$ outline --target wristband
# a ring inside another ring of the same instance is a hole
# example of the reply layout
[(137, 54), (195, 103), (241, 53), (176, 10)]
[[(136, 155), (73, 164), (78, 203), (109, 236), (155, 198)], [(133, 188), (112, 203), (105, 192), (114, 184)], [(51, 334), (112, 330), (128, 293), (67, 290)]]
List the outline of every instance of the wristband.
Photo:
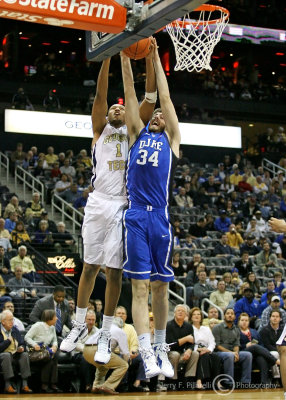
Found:
[(153, 92), (145, 92), (145, 98), (147, 102), (152, 103), (156, 103), (157, 99), (157, 91)]

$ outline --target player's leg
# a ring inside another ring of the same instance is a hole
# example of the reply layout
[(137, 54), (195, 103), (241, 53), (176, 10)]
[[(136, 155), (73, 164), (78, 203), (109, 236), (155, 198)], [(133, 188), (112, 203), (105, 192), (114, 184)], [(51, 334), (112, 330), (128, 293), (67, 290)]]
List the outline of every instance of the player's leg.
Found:
[(279, 352), (280, 358), (280, 371), (281, 377), (284, 393), (284, 399), (286, 400), (286, 346), (284, 345), (280, 345), (282, 346), (277, 346)]
[(73, 326), (67, 337), (61, 342), (60, 349), (65, 352), (70, 352), (75, 349), (77, 344), (78, 340), (83, 339), (88, 333), (85, 321), (88, 303), (94, 287), (96, 277), (101, 266), (97, 265), (88, 264), (84, 262), (83, 270), (79, 282), (77, 303), (76, 312), (76, 317), (75, 321), (72, 321)]

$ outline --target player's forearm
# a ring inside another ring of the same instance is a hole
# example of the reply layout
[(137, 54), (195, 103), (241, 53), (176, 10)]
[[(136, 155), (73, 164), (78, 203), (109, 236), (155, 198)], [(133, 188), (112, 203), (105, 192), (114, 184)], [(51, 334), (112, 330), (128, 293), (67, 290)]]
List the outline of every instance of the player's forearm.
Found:
[(108, 85), (109, 70), (110, 62), (110, 58), (109, 58), (105, 60), (104, 60), (101, 67), (98, 77), (97, 82), (97, 86), (95, 98), (95, 101), (101, 99), (101, 100), (105, 99), (106, 100), (107, 99)]
[(124, 87), (125, 103), (130, 102), (130, 103), (136, 99), (136, 103), (137, 103), (136, 92), (135, 94), (133, 75), (130, 60), (127, 56), (121, 55), (122, 76), (123, 80)]
[(145, 90), (147, 93), (151, 93), (156, 91), (156, 77), (152, 59), (150, 58), (146, 58), (146, 77)]
[(156, 75), (156, 80), (159, 93), (160, 100), (161, 104), (164, 99), (170, 99), (170, 94), (168, 86), (168, 83), (163, 69), (159, 56), (158, 52), (156, 49), (154, 56), (154, 67)]

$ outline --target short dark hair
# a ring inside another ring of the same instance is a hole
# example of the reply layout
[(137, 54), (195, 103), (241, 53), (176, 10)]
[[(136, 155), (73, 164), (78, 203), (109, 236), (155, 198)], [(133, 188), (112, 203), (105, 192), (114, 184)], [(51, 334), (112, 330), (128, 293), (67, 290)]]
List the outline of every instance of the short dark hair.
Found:
[(272, 310), (271, 311), (269, 317), (271, 317), (274, 312), (280, 313), (279, 314), (281, 319), (282, 317), (282, 315), (280, 310), (274, 309)]
[(158, 113), (161, 113), (162, 111), (162, 109), (161, 108), (157, 108), (153, 111), (152, 115), (152, 119), (154, 115)]
[(44, 322), (51, 321), (54, 317), (56, 314), (55, 310), (51, 309), (47, 309), (42, 312), (41, 319)]
[(53, 290), (53, 293), (64, 292), (65, 292), (65, 289), (63, 285), (56, 285)]
[(232, 310), (234, 313), (235, 315), (235, 312), (233, 308), (231, 307), (227, 307), (224, 311), (224, 316), (228, 310)]

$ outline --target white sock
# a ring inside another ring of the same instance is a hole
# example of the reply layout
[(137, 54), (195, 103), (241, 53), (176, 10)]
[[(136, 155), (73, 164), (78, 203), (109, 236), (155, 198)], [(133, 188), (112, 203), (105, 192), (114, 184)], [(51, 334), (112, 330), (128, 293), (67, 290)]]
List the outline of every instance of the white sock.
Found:
[(166, 339), (166, 329), (162, 330), (158, 330), (154, 329), (154, 344), (161, 343), (165, 343)]
[(151, 348), (151, 336), (149, 332), (147, 333), (145, 333), (138, 336), (139, 344), (141, 348), (147, 349)]
[(103, 315), (102, 330), (105, 331), (110, 331), (111, 327), (114, 317), (115, 316), (109, 316)]
[(87, 308), (82, 308), (76, 307), (76, 321), (82, 324), (85, 323), (86, 314), (87, 312)]
[(286, 392), (284, 392), (284, 399), (286, 400)]

